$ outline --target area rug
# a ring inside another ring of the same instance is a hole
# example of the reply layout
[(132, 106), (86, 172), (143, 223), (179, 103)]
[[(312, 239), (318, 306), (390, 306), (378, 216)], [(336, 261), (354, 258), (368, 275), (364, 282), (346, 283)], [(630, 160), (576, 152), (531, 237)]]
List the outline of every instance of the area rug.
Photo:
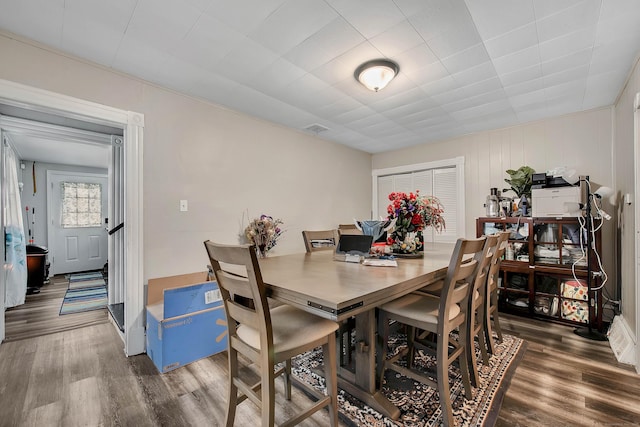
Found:
[[(526, 345), (522, 339), (504, 334), (504, 340), (498, 344), (496, 354), (492, 356), (489, 367), (482, 365), (479, 357), (480, 388), (473, 388), (473, 400), (466, 400), (464, 396), (464, 388), (459, 370), (455, 367), (450, 367), (451, 392), (455, 423), (459, 426), (493, 426), (496, 421), (504, 395), (509, 385), (516, 367), (524, 354)], [(442, 425), (442, 415), (437, 390), (399, 374), (391, 370), (386, 370), (382, 393), (402, 411), (399, 420), (390, 420), (342, 390), (339, 390), (338, 404), (341, 420), (350, 426), (366, 427), (397, 426), (425, 427)], [(293, 373), (301, 380), (324, 392), (324, 378), (314, 372), (322, 365), (322, 352), (320, 348), (294, 358)], [(406, 346), (406, 337), (400, 334), (390, 338), (391, 355)], [(422, 354), (417, 363), (421, 365), (435, 362)]]
[(97, 272), (75, 274), (69, 275), (69, 286), (64, 298), (60, 311), (60, 315), (82, 312), (106, 308), (107, 304), (107, 292), (106, 285), (101, 273)]

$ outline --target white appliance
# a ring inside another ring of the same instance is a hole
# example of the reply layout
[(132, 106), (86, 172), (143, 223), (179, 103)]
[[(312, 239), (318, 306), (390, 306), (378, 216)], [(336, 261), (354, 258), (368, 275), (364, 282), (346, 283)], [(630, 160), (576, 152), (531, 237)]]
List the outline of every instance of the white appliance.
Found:
[(580, 186), (568, 186), (564, 187), (556, 187), (537, 189), (532, 189), (532, 217), (575, 217), (577, 213), (572, 213), (568, 207), (577, 203), (582, 203), (581, 191)]

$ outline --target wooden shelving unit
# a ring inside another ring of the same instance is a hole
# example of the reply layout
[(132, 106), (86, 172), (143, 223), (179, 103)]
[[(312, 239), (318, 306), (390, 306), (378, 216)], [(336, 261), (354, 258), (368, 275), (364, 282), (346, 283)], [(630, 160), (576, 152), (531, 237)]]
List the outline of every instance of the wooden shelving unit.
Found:
[[(477, 236), (507, 230), (511, 232), (509, 247), (501, 265), (501, 277), (499, 293), (499, 311), (579, 326), (591, 325), (596, 330), (602, 330), (602, 293), (600, 288), (601, 278), (592, 274), (591, 283), (591, 297), (587, 291), (587, 257), (591, 257), (591, 266), (596, 265), (597, 261), (594, 251), (587, 248), (586, 231), (582, 228), (578, 218), (535, 218), (525, 217), (491, 218), (477, 218), (476, 225)], [(594, 234), (595, 249), (600, 253), (601, 245), (600, 230)], [(593, 308), (589, 311), (589, 301), (593, 301)]]

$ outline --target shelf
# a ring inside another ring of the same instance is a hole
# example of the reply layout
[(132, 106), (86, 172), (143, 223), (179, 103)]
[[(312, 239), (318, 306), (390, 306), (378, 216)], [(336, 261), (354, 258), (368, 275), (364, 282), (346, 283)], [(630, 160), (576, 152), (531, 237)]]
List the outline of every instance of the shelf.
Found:
[[(602, 326), (602, 302), (601, 290), (597, 289), (601, 281), (598, 277), (592, 278), (591, 286), (596, 289), (588, 299), (587, 282), (588, 274), (587, 259), (581, 248), (581, 238), (586, 252), (586, 236), (577, 218), (478, 218), (476, 222), (477, 237), (508, 229), (513, 233), (509, 242), (512, 252), (502, 260), (500, 277), (502, 282), (499, 288), (499, 306), (501, 310), (520, 315), (560, 323), (581, 326), (591, 323), (594, 328), (599, 330)], [(595, 249), (600, 252), (601, 244), (600, 230), (595, 233)], [(591, 259), (591, 265), (597, 265), (593, 250), (589, 250), (588, 255)], [(595, 305), (589, 314), (589, 299), (595, 300)], [(572, 269), (574, 263), (579, 259), (580, 263)]]

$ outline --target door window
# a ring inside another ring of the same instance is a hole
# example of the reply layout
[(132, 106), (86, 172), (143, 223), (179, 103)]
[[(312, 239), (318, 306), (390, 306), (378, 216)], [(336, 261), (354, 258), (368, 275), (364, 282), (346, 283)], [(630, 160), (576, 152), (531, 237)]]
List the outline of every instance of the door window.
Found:
[(87, 227), (97, 227), (101, 226), (102, 216), (102, 210), (101, 195), (102, 191), (101, 184), (94, 183), (72, 182), (61, 182), (62, 203), (61, 226), (64, 228)]

